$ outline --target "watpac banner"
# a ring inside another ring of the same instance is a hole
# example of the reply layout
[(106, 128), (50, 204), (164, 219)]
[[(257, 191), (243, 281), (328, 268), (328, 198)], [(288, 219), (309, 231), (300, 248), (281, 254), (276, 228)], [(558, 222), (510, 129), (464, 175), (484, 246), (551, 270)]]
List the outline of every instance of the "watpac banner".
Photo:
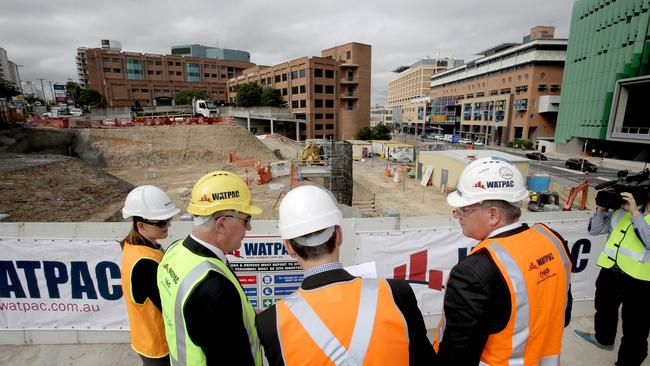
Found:
[(120, 267), (121, 249), (116, 241), (104, 240), (9, 238), (1, 238), (0, 244), (0, 329), (39, 329), (114, 330), (129, 329), (124, 302), (122, 295)]
[[(441, 313), (445, 285), (451, 268), (468, 254), (477, 241), (463, 236), (460, 227), (456, 226), (414, 230), (375, 232), (356, 232), (357, 255), (356, 262), (361, 263), (374, 261), (377, 266), (377, 276), (388, 278), (401, 278), (409, 281), (415, 292), (421, 310), (425, 315)], [(594, 299), (595, 281), (599, 268), (596, 263), (598, 256), (604, 245), (606, 235), (589, 236), (587, 232), (588, 220), (543, 222), (567, 240), (571, 258), (574, 265), (571, 281), (573, 300)]]

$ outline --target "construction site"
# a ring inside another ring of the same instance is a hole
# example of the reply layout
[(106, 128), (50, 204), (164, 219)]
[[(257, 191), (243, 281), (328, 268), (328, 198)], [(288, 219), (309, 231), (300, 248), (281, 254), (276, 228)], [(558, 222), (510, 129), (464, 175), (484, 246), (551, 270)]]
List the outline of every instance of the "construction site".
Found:
[[(231, 120), (222, 120), (208, 124), (177, 123), (169, 125), (162, 123), (114, 124), (100, 128), (67, 128), (72, 124), (49, 120), (47, 126), (19, 127), (1, 130), (0, 138), (0, 213), (8, 216), (4, 220), (17, 222), (120, 221), (119, 213), (127, 193), (135, 186), (146, 184), (159, 186), (168, 193), (177, 206), (186, 208), (193, 184), (201, 175), (213, 170), (227, 170), (240, 175), (249, 185), (256, 203), (264, 209), (261, 219), (277, 219), (277, 205), (284, 193), (299, 184), (318, 184), (330, 189), (340, 203), (346, 217), (360, 217), (449, 215), (450, 210), (445, 201), (446, 194), (454, 185), (437, 186), (434, 172), (427, 183), (422, 183), (423, 163), (416, 164), (413, 146), (399, 141), (380, 142), (378, 151), (368, 143), (359, 149), (361, 142), (335, 142), (323, 140), (294, 141), (277, 134), (255, 135)], [(551, 183), (550, 190), (558, 192), (562, 200), (566, 200), (572, 187)], [(407, 158), (388, 151), (393, 146), (411, 146)], [(471, 156), (472, 152), (461, 150), (461, 154)], [(431, 149), (431, 146), (416, 146), (420, 149)], [(592, 199), (587, 201), (586, 206), (593, 207)]]

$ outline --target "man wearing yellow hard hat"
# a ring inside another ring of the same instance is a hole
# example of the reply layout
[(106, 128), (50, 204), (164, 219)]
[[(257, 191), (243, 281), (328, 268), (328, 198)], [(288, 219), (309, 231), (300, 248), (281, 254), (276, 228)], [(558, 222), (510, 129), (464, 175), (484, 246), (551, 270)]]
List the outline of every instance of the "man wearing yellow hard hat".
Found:
[(171, 363), (175, 365), (262, 365), (262, 353), (255, 325), (255, 313), (234, 273), (228, 265), (225, 253), (239, 248), (246, 232), (251, 229), (250, 222), (252, 216), (261, 214), (262, 209), (252, 204), (250, 189), (238, 175), (224, 171), (215, 171), (205, 175), (194, 185), (187, 211), (194, 216), (194, 224), (191, 234), (183, 240), (175, 243), (168, 249), (159, 265), (157, 277), (166, 336), (169, 346)]

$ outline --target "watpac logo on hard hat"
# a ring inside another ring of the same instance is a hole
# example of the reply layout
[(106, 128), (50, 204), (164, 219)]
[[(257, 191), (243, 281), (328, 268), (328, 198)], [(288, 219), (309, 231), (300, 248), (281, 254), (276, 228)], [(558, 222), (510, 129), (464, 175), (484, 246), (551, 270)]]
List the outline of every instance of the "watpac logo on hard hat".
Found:
[(499, 169), (499, 173), (502, 178), (509, 180), (513, 178), (514, 174), (511, 169), (510, 169), (507, 167), (502, 167)]

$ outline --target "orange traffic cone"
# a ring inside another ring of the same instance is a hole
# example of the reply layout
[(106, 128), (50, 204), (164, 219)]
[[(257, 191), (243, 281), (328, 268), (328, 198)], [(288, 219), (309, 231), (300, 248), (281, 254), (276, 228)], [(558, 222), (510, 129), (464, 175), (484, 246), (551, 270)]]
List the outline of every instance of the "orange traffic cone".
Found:
[(385, 176), (387, 177), (391, 177), (391, 171), (389, 167), (387, 165), (385, 172)]

